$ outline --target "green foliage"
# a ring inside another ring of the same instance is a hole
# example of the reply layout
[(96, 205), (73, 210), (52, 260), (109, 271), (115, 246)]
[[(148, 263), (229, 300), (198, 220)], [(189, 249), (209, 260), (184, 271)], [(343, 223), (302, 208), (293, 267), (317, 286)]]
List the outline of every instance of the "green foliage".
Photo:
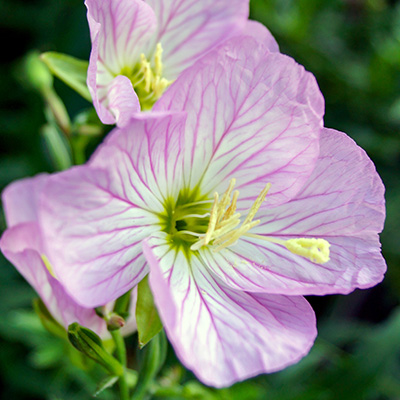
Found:
[(68, 55), (54, 52), (46, 52), (41, 55), (41, 59), (48, 67), (51, 72), (69, 86), (80, 94), (80, 95), (91, 103), (91, 96), (87, 87), (86, 82), (88, 65), (88, 61), (84, 61)]
[(138, 284), (138, 290), (136, 310), (136, 318), (140, 347), (144, 346), (156, 335), (162, 330), (162, 324), (159, 317), (148, 282), (148, 275)]
[(163, 331), (162, 331), (155, 335), (146, 347), (141, 350), (141, 357), (140, 368), (138, 378), (138, 382), (133, 395), (132, 400), (141, 400), (149, 397), (147, 393), (154, 380), (164, 363), (166, 358), (167, 346), (167, 342), (166, 337)]

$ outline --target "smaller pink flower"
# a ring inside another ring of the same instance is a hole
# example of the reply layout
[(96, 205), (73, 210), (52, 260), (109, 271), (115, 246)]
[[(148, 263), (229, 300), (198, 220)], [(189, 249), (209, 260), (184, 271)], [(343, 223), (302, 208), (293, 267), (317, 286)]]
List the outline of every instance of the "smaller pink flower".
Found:
[(217, 45), (244, 30), (249, 34), (258, 35), (277, 50), (278, 46), (273, 38), (266, 29), (261, 29), (257, 22), (247, 22), (250, 0), (86, 0), (92, 45), (88, 75), (88, 86), (92, 96), (94, 105), (102, 123), (124, 125), (135, 112), (151, 108), (154, 103), (183, 70), (190, 66), (200, 57)]
[[(76, 322), (94, 331), (103, 338), (110, 337), (105, 321), (96, 314), (93, 308), (83, 307), (71, 298), (63, 286), (55, 276), (52, 266), (56, 260), (47, 258), (44, 249), (43, 237), (37, 219), (37, 212), (38, 198), (40, 191), (48, 179), (48, 175), (43, 174), (33, 178), (24, 179), (11, 184), (4, 190), (2, 197), (8, 228), (0, 239), (0, 248), (5, 256), (18, 270), (36, 291), (56, 321), (67, 329), (71, 323)], [(136, 300), (136, 290), (132, 292), (131, 316), (122, 330), (123, 335), (128, 335), (136, 330), (136, 322), (134, 316)], [(112, 310), (112, 303), (106, 304), (106, 309)]]

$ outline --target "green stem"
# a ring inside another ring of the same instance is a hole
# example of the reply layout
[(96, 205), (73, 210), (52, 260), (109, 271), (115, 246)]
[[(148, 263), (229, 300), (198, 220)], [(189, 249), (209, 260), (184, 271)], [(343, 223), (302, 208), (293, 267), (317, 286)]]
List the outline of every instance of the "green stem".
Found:
[(114, 330), (110, 332), (113, 338), (116, 348), (116, 352), (117, 358), (124, 367), (124, 371), (123, 375), (119, 377), (119, 385), (121, 397), (119, 398), (122, 400), (129, 400), (129, 388), (127, 382), (126, 369), (127, 363), (127, 359), (125, 343), (123, 338), (119, 330)]

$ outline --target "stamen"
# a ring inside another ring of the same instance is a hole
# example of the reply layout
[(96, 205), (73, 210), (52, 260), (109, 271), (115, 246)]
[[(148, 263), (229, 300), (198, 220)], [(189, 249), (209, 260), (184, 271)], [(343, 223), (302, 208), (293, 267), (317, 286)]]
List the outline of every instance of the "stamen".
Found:
[(270, 184), (267, 184), (255, 201), (242, 225), (238, 229), (237, 227), (240, 223), (240, 213), (236, 213), (237, 201), (239, 195), (239, 191), (235, 191), (231, 200), (231, 196), (236, 180), (231, 178), (229, 186), (219, 202), (219, 194), (214, 192), (214, 201), (212, 206), (208, 228), (206, 234), (191, 246), (191, 250), (197, 250), (213, 241), (213, 245), (218, 245), (213, 251), (218, 251), (228, 246), (233, 244), (244, 234), (249, 230), (259, 224), (260, 221), (252, 221), (255, 215), (263, 202), (270, 187)]
[(163, 77), (163, 66), (162, 57), (163, 49), (161, 43), (157, 43), (153, 58), (148, 59), (144, 53), (140, 54), (140, 59), (136, 66), (128, 68), (126, 67), (121, 69), (120, 74), (123, 75), (128, 76), (139, 98), (143, 110), (147, 110), (151, 108), (158, 98), (162, 95), (165, 90), (172, 82)]
[(155, 65), (154, 71), (156, 76), (161, 77), (163, 68), (162, 57), (163, 49), (161, 43), (157, 43), (156, 48), (154, 59)]
[(198, 234), (199, 240), (194, 243), (189, 249), (195, 251), (211, 243), (213, 247), (213, 251), (217, 252), (236, 243), (241, 236), (245, 236), (263, 240), (278, 244), (284, 246), (292, 253), (307, 258), (312, 262), (320, 264), (324, 264), (330, 260), (330, 244), (327, 240), (320, 238), (297, 238), (286, 240), (272, 237), (249, 233), (247, 232), (259, 224), (260, 220), (252, 221), (264, 201), (271, 185), (268, 183), (261, 192), (250, 209), (246, 217), (243, 222), (239, 227), (241, 214), (236, 212), (237, 200), (240, 192), (236, 190), (231, 198), (232, 191), (236, 181), (232, 179), (227, 190), (219, 200), (218, 192), (214, 193), (214, 200), (212, 205), (208, 227), (205, 234)]

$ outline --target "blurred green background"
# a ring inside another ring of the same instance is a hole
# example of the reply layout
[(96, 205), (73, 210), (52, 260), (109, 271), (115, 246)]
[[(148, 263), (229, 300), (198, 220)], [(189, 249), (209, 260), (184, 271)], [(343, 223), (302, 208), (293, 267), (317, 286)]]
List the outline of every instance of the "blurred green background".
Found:
[[(387, 218), (385, 230), (381, 236), (383, 252), (388, 264), (388, 273), (383, 283), (370, 290), (358, 291), (346, 296), (308, 297), (318, 316), (319, 336), (310, 354), (298, 364), (278, 373), (258, 377), (236, 385), (231, 389), (216, 390), (205, 388), (181, 367), (170, 348), (166, 365), (161, 372), (158, 391), (153, 398), (186, 399), (274, 399), (369, 400), (400, 399), (400, 234), (400, 51), (400, 3), (384, 0), (251, 0), (251, 17), (264, 23), (278, 40), (282, 52), (292, 56), (316, 76), (326, 101), (325, 125), (346, 132), (362, 146), (373, 160), (386, 186)], [(21, 60), (29, 50), (64, 52), (82, 59), (89, 59), (90, 45), (85, 8), (82, 0), (0, 0), (0, 31), (3, 45), (0, 68), (0, 188), (17, 179), (54, 169), (40, 132), (45, 121), (42, 98), (29, 87), (22, 73)], [(78, 360), (64, 356), (66, 344), (45, 332), (32, 310), (31, 303), (35, 294), (7, 261), (0, 255), (0, 399), (41, 399), (87, 399), (95, 392), (97, 379), (104, 374), (95, 368), (89, 371), (90, 381), (77, 366)], [(90, 104), (57, 80), (55, 86), (72, 117)], [(130, 340), (130, 359), (135, 362), (135, 335)], [(174, 385), (174, 393), (161, 389), (165, 384)], [(113, 399), (111, 393), (104, 392), (98, 399)], [(0, 231), (6, 229), (3, 214), (0, 218)]]

